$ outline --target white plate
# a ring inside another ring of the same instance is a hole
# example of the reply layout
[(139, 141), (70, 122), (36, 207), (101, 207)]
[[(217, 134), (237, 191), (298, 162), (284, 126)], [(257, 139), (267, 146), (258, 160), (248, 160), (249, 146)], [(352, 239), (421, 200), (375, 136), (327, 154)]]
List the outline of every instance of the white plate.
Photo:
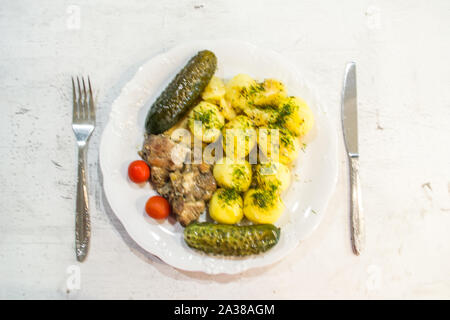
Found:
[[(260, 49), (247, 43), (232, 41), (215, 41), (211, 42), (198, 42), (176, 47), (165, 53), (158, 55), (140, 67), (133, 79), (125, 85), (120, 95), (113, 103), (108, 124), (103, 132), (100, 149), (100, 163), (103, 175), (104, 188), (109, 204), (131, 237), (144, 249), (176, 268), (192, 271), (201, 271), (211, 274), (225, 273), (230, 274), (238, 273), (251, 268), (266, 266), (283, 258), (317, 227), (323, 216), (328, 201), (334, 189), (337, 178), (337, 138), (336, 133), (314, 92), (306, 85), (306, 81), (293, 65), (287, 62), (285, 58), (276, 53)], [(242, 258), (230, 258), (207, 256), (191, 249), (183, 242), (183, 228), (172, 220), (158, 222), (148, 217), (144, 211), (146, 200), (155, 193), (149, 184), (139, 186), (130, 182), (127, 177), (127, 167), (130, 162), (139, 158), (137, 152), (142, 146), (144, 131), (144, 121), (150, 105), (147, 101), (153, 102), (189, 58), (202, 49), (208, 49), (214, 52), (218, 59), (218, 68), (216, 75), (222, 78), (230, 78), (239, 73), (246, 73), (258, 80), (270, 77), (280, 80), (286, 85), (289, 94), (302, 97), (309, 105), (314, 113), (316, 122), (309, 139), (305, 152), (301, 152), (294, 170), (293, 182), (283, 198), (287, 209), (277, 223), (281, 230), (281, 239), (275, 247), (264, 254)]]

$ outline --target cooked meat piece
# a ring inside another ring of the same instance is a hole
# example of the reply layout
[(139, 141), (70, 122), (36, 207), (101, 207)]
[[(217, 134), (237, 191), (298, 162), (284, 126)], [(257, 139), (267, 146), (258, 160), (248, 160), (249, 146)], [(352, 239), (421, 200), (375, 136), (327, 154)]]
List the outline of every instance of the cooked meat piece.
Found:
[(181, 169), (183, 167), (183, 163), (189, 151), (189, 149), (173, 142), (169, 137), (162, 135), (149, 135), (145, 140), (141, 153), (141, 157), (151, 166), (162, 167), (170, 171), (173, 171), (177, 169)]
[(157, 192), (162, 196), (169, 200), (169, 202), (171, 197), (173, 193), (172, 183), (171, 185), (170, 181), (161, 186), (156, 188)]
[(169, 200), (171, 202), (174, 212), (177, 216), (179, 220), (184, 226), (197, 219), (206, 206), (204, 201), (209, 200), (216, 188), (216, 183), (210, 168), (202, 174), (198, 165), (194, 165), (186, 164), (182, 171), (178, 170), (170, 173), (170, 181), (173, 192)]
[[(195, 184), (201, 192), (201, 193), (195, 195), (198, 199), (200, 198), (204, 200), (209, 200), (212, 196), (217, 187), (215, 179), (211, 171), (209, 169), (207, 172), (197, 174), (194, 179), (195, 180)], [(201, 171), (200, 165), (199, 165), (199, 169), (200, 173)]]
[(186, 157), (190, 154), (190, 149), (180, 144), (176, 144), (169, 137), (162, 135), (149, 135), (146, 139), (140, 155), (151, 166), (151, 180), (159, 194), (169, 200), (173, 211), (182, 225), (185, 226), (196, 220), (205, 209), (206, 206), (205, 201), (209, 200), (216, 189), (216, 183), (209, 164), (204, 163), (200, 164), (184, 164)]
[(152, 166), (151, 169), (151, 181), (154, 183), (155, 187), (159, 188), (165, 185), (169, 177), (169, 172), (167, 169), (160, 167), (156, 166)]
[(183, 187), (184, 177), (183, 173), (180, 172), (180, 170), (177, 170), (177, 171), (170, 173), (169, 178), (170, 176), (170, 180), (174, 194), (182, 196), (184, 196), (185, 192)]
[(185, 200), (191, 201), (200, 200), (209, 200), (216, 189), (216, 184), (215, 180), (211, 171), (209, 170), (202, 174), (199, 169), (199, 165), (186, 165), (182, 172), (178, 171), (170, 174), (170, 179), (172, 183), (175, 193), (183, 196)]
[(172, 200), (172, 207), (173, 211), (177, 216), (178, 220), (183, 226), (187, 226), (189, 224), (193, 221), (197, 220), (200, 215), (205, 209), (205, 204), (203, 200), (192, 202), (188, 202), (181, 197), (178, 197)]
[(198, 168), (200, 172), (204, 174), (205, 173), (209, 172), (211, 167), (209, 164), (205, 163), (202, 163), (198, 165)]

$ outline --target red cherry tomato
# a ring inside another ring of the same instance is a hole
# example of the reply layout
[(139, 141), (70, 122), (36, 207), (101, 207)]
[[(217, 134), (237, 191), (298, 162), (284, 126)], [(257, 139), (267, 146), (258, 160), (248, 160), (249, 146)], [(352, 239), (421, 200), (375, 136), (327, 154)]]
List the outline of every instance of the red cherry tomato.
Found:
[(170, 213), (170, 206), (168, 201), (164, 198), (160, 196), (152, 196), (147, 202), (145, 208), (146, 211), (149, 216), (155, 219), (164, 219), (168, 217)]
[(131, 162), (128, 168), (128, 175), (131, 181), (135, 183), (141, 183), (147, 181), (150, 177), (150, 169), (146, 162), (142, 160), (138, 160)]

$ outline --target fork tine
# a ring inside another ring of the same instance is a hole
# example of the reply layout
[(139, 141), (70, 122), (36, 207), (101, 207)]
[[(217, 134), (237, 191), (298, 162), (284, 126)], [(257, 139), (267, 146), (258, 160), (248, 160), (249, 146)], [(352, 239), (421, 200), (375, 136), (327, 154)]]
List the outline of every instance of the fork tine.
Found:
[(84, 107), (82, 101), (82, 94), (80, 82), (79, 78), (77, 75), (78, 92), (79, 96), (78, 97), (79, 115), (78, 119), (79, 118), (80, 119), (84, 118), (84, 111), (85, 113)]
[(78, 117), (78, 111), (76, 99), (76, 92), (74, 79), (72, 76), (72, 80), (73, 98), (73, 117), (72, 121), (76, 120)]
[(84, 118), (86, 121), (89, 117), (89, 106), (87, 102), (87, 98), (86, 87), (84, 79), (84, 77), (82, 77), (83, 91), (83, 103), (85, 115), (84, 113)]
[(90, 77), (88, 76), (89, 94), (89, 99), (90, 115), (90, 119), (94, 121), (95, 123), (95, 105), (94, 105), (92, 89), (90, 81)]

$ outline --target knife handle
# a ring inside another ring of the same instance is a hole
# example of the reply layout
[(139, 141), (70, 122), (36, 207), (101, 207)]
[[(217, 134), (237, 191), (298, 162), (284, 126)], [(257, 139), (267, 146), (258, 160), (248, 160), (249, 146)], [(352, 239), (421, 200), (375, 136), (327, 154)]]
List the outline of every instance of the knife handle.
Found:
[(350, 167), (350, 176), (351, 198), (351, 220), (352, 238), (352, 242), (353, 250), (356, 255), (360, 255), (363, 249), (365, 243), (364, 224), (364, 220), (361, 203), (360, 181), (359, 176), (359, 157), (349, 157)]

